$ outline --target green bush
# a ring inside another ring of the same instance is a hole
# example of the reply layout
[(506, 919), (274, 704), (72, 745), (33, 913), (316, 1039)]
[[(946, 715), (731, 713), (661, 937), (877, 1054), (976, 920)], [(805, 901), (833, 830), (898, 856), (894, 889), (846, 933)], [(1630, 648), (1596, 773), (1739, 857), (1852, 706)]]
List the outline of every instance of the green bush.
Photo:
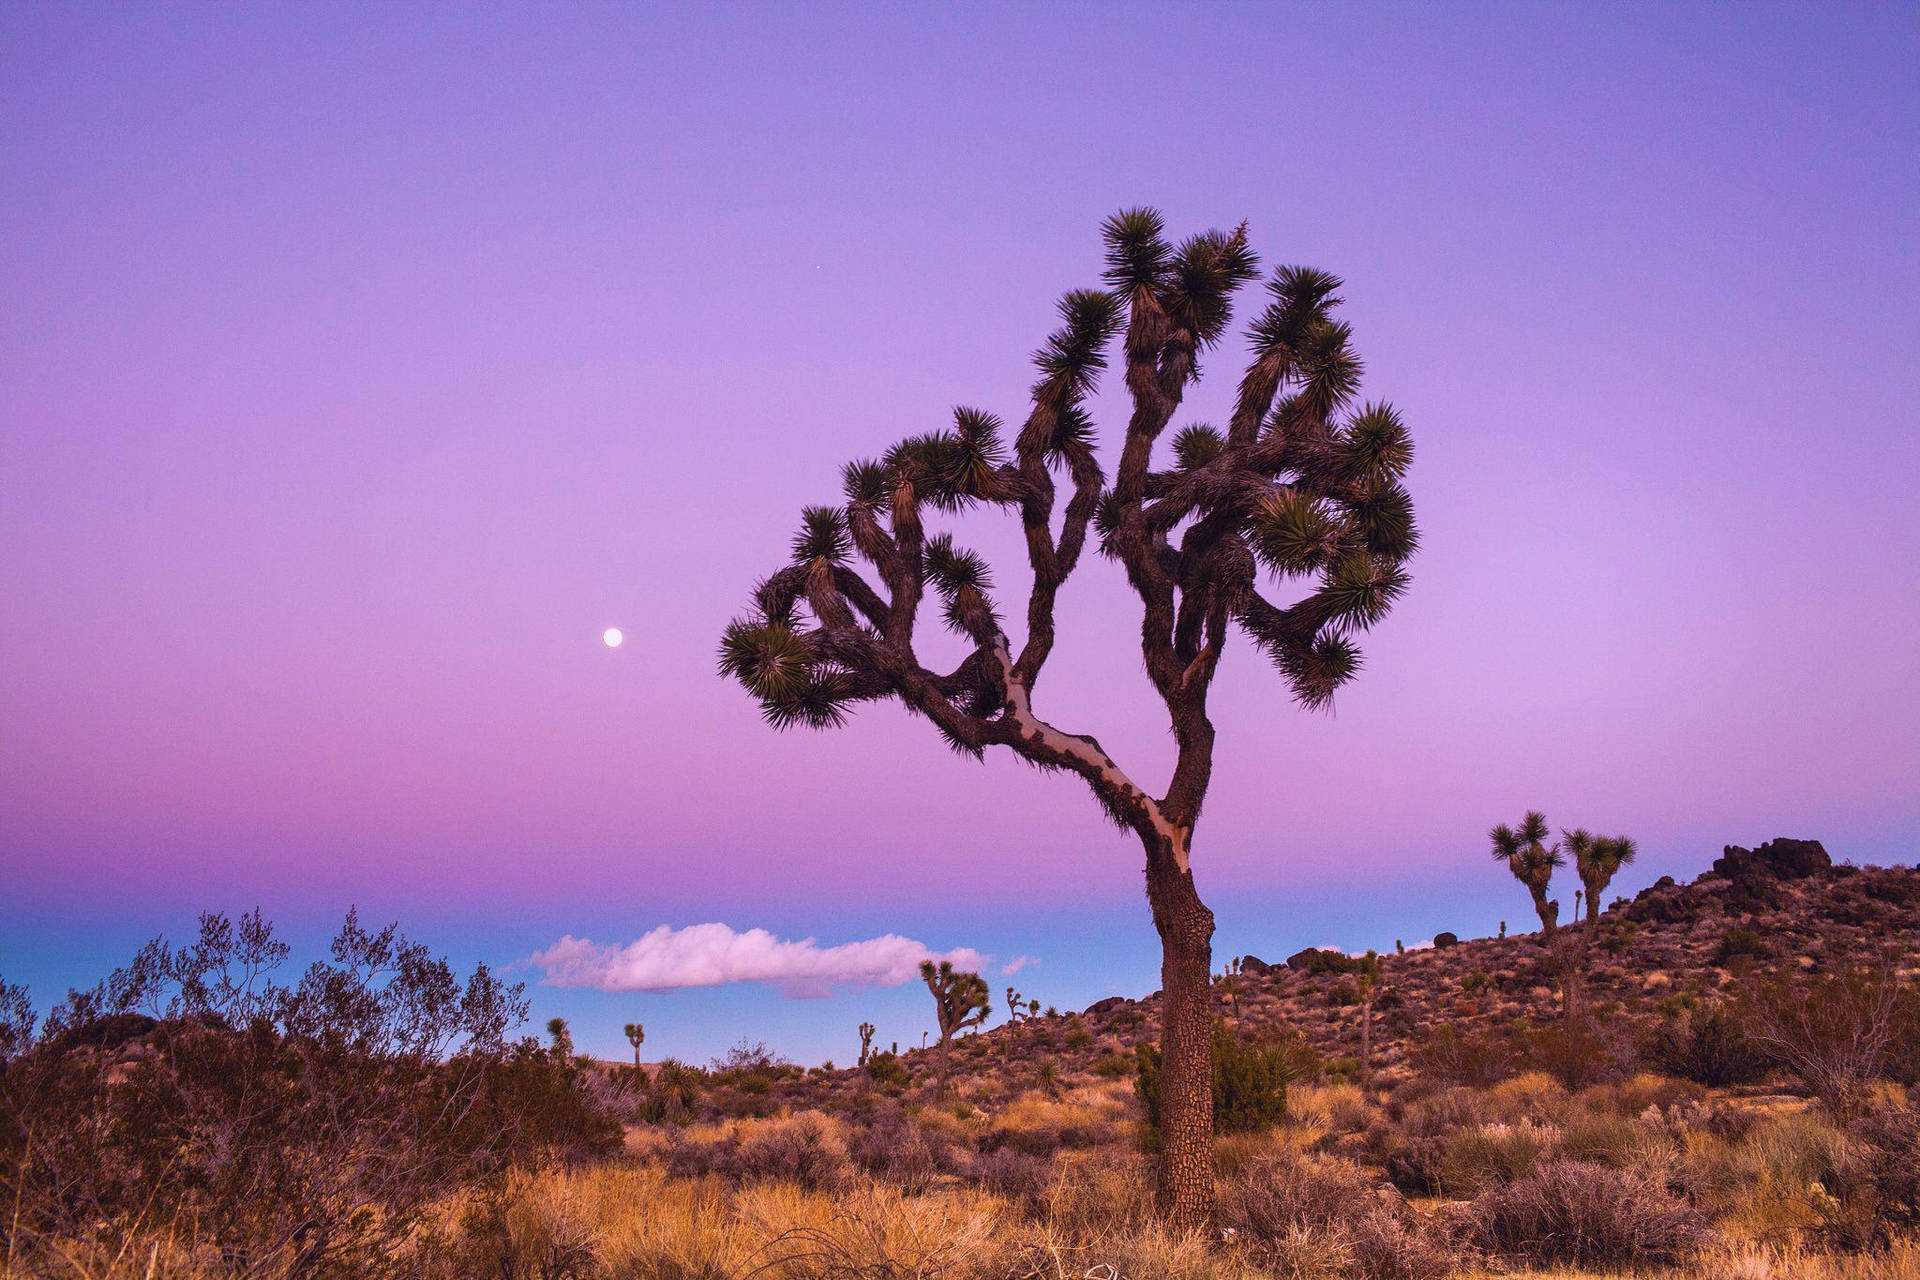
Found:
[(896, 1054), (888, 1052), (875, 1054), (869, 1060), (865, 1069), (870, 1079), (884, 1087), (903, 1088), (910, 1082), (911, 1074)]
[[(1216, 1022), (1211, 1041), (1213, 1107), (1215, 1131), (1222, 1134), (1258, 1132), (1273, 1128), (1286, 1118), (1288, 1085), (1305, 1073), (1311, 1052), (1297, 1036), (1269, 1042), (1243, 1042), (1222, 1023)], [(1149, 1043), (1137, 1047), (1136, 1091), (1145, 1111), (1148, 1148), (1157, 1148), (1161, 1109), (1160, 1093), (1161, 1057), (1157, 1047)]]

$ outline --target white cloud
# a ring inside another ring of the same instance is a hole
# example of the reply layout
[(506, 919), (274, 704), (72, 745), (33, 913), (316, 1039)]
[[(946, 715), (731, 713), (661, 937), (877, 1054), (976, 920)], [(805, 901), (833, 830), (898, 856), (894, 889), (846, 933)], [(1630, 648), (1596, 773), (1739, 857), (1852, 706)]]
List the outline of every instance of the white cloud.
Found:
[(1001, 975), (1011, 976), (1030, 966), (1039, 964), (1039, 960), (1035, 957), (1024, 955), (1019, 955), (1007, 962), (1001, 969)]
[(678, 929), (663, 924), (626, 945), (601, 945), (568, 935), (530, 960), (545, 971), (545, 985), (592, 988), (609, 992), (654, 992), (746, 982), (772, 984), (790, 998), (821, 998), (840, 986), (897, 986), (917, 979), (922, 960), (950, 960), (957, 969), (979, 972), (987, 959), (968, 947), (937, 953), (923, 943), (893, 934), (823, 948), (812, 938), (784, 941), (762, 928), (737, 932), (722, 923), (705, 923)]

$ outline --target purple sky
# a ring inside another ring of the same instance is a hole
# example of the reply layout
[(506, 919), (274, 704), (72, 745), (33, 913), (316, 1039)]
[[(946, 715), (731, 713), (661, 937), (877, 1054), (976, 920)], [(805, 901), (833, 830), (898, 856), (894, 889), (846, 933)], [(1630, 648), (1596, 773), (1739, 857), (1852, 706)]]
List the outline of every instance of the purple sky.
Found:
[[(1098, 219), (1124, 204), (1156, 203), (1181, 232), (1248, 219), (1262, 257), (1340, 272), (1373, 396), (1392, 399), (1417, 434), (1412, 486), (1426, 540), (1410, 595), (1367, 644), (1368, 669), (1330, 716), (1303, 714), (1243, 648), (1215, 686), (1222, 755), (1194, 858), (1227, 954), (1482, 931), (1525, 914), (1525, 896), (1483, 852), (1485, 828), (1522, 810), (1640, 837), (1644, 858), (1622, 883), (1697, 873), (1724, 843), (1806, 834), (1859, 861), (1913, 861), (1920, 838), (1920, 442), (1920, 12), (1911, 7), (1382, 8), (930, 7), (115, 8), (14, 5), (0, 11), (0, 574), (0, 969), (49, 999), (205, 907), (262, 907), (310, 940), (355, 901), (464, 957), (516, 962), (570, 934), (608, 945), (707, 921), (835, 946), (887, 934), (1037, 961), (1018, 981), (1061, 1005), (1156, 985), (1137, 854), (1072, 783), (1003, 759), (967, 766), (895, 709), (870, 710), (837, 735), (773, 734), (713, 668), (714, 640), (755, 576), (776, 566), (800, 505), (836, 496), (838, 466), (973, 403), (1014, 419), (1057, 293), (1098, 281)], [(909, 1043), (928, 1020), (909, 987), (796, 1002), (757, 984), (638, 996), (536, 988), (603, 1053), (638, 1009), (658, 1050), (705, 1058), (746, 1032), (806, 1059), (847, 1054), (862, 1016)], [(1158, 784), (1170, 753), (1131, 646), (1135, 609), (1115, 568), (1090, 560), (1071, 587), (1039, 709)], [(1221, 419), (1238, 340), (1217, 356), (1183, 420)], [(968, 531), (985, 550), (1016, 550), (1010, 525)]]

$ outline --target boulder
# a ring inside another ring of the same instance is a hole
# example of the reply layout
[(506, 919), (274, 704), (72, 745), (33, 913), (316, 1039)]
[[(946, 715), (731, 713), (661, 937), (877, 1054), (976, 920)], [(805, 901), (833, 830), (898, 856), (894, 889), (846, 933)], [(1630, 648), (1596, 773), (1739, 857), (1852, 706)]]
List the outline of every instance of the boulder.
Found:
[(1777, 838), (1751, 850), (1737, 846), (1725, 846), (1722, 857), (1713, 862), (1712, 872), (1736, 883), (1766, 877), (1785, 879), (1805, 879), (1821, 874), (1832, 867), (1832, 860), (1819, 841), (1784, 838)]

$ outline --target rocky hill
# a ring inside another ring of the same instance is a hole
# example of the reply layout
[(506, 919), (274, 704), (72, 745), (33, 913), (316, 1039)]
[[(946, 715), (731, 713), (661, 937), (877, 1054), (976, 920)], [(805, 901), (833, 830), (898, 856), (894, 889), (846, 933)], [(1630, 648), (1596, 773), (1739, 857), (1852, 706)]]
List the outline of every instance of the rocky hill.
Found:
[[(1687, 885), (1665, 877), (1630, 900), (1616, 900), (1595, 922), (1564, 925), (1554, 932), (1456, 941), (1445, 935), (1417, 949), (1383, 955), (1372, 1029), (1376, 1067), (1393, 1070), (1444, 1026), (1457, 1036), (1554, 1021), (1564, 1000), (1562, 974), (1578, 969), (1578, 995), (1605, 1033), (1620, 1041), (1688, 1003), (1710, 998), (1748, 973), (1851, 965), (1888, 955), (1901, 967), (1920, 963), (1920, 868), (1835, 866), (1818, 842), (1781, 839), (1752, 850), (1729, 846), (1709, 871)], [(1359, 1054), (1363, 1012), (1348, 956), (1309, 949), (1280, 964), (1247, 957), (1216, 982), (1222, 1017), (1246, 1035), (1299, 1033), (1322, 1059), (1335, 1062)], [(1142, 999), (1109, 998), (1077, 1014), (1024, 1019), (967, 1038), (955, 1047), (955, 1081), (1026, 1083), (1040, 1061), (1063, 1073), (1093, 1070), (1119, 1074), (1122, 1058), (1157, 1033), (1158, 993)], [(918, 1050), (905, 1056), (909, 1067), (931, 1069), (931, 1059)]]

